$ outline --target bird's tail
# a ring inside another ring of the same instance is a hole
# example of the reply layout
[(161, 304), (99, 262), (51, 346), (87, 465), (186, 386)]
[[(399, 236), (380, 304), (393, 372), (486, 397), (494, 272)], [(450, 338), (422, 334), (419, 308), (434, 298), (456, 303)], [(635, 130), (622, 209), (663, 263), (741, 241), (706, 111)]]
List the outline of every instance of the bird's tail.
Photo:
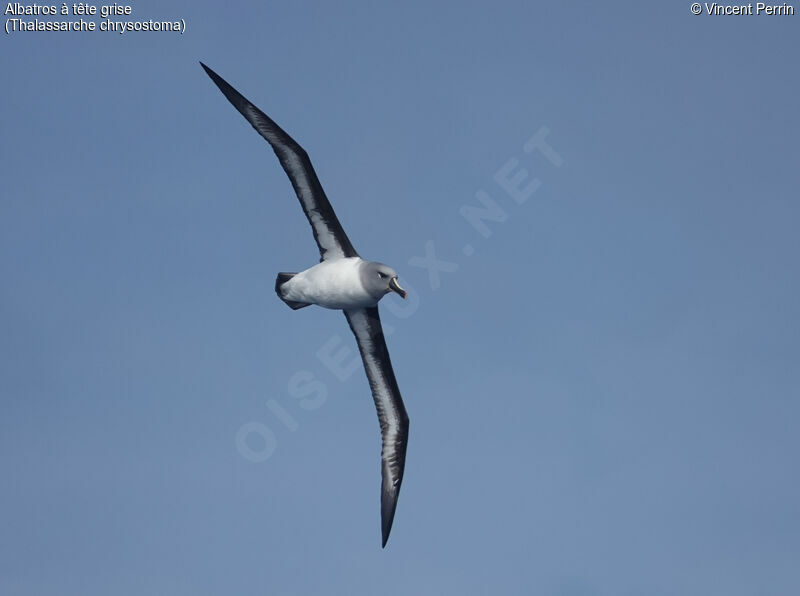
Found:
[(294, 310), (296, 310), (311, 305), (308, 303), (295, 301), (285, 298), (281, 289), (284, 284), (296, 275), (296, 273), (280, 272), (277, 276), (275, 286), (275, 290), (277, 294), (288, 306)]

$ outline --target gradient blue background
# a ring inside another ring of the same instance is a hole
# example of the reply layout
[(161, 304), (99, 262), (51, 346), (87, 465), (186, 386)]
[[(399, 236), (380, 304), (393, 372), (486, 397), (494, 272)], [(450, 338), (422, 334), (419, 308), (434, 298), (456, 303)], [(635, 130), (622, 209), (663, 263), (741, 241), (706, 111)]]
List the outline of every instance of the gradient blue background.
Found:
[[(692, 17), (688, 3), (367, 2), (281, 3), (136, 2), (133, 18), (186, 19), (187, 33), (15, 33), (0, 40), (2, 200), (0, 204), (0, 593), (4, 595), (406, 594), (679, 595), (792, 595), (800, 593), (798, 223), (800, 17)], [(335, 334), (355, 349), (343, 316), (319, 308), (292, 312), (273, 295), (275, 272), (309, 267), (319, 258), (309, 230), (276, 157), (202, 72), (202, 59), (278, 121), (306, 147), (345, 227), (361, 255), (393, 264), (419, 301), (413, 316), (398, 318), (383, 308), (384, 322), (396, 328), (388, 343), (412, 423), (405, 481), (389, 546), (380, 550), (378, 424), (362, 370), (340, 382), (315, 354)], [(484, 239), (458, 214), (479, 189), (490, 193), (509, 216)], [(542, 183), (526, 204), (517, 206), (492, 179), (511, 157)], [(276, 437), (273, 457), (256, 465), (237, 450), (236, 432), (249, 421), (267, 425)], [(328, 389), (326, 404), (310, 412), (289, 394), (288, 381), (299, 370), (310, 371)], [(432, 289), (425, 270), (408, 264), (428, 243), (458, 267)], [(521, 145), (543, 125), (564, 163), (559, 168)], [(266, 406), (272, 398), (298, 423), (292, 432)]]

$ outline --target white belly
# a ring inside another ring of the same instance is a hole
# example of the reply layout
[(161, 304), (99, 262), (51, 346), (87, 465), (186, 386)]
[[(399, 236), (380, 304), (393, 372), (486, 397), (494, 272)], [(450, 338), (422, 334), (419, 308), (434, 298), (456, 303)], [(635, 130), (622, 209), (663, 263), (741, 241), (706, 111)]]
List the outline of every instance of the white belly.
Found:
[(332, 309), (344, 309), (361, 308), (376, 305), (377, 301), (365, 291), (360, 276), (360, 266), (364, 261), (358, 257), (352, 257), (330, 261), (324, 261), (304, 271), (299, 273), (283, 284), (282, 291), (285, 298), (295, 301), (309, 303)]

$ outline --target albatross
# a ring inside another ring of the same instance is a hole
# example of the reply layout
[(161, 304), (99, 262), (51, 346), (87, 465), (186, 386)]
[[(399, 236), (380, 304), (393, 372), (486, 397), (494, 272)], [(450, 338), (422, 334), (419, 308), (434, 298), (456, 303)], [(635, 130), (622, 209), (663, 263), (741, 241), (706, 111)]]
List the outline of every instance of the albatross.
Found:
[(276, 294), (294, 311), (314, 304), (329, 309), (342, 310), (356, 339), (377, 411), (382, 437), (382, 473), (381, 506), (382, 547), (386, 546), (393, 522), (404, 471), (409, 425), (409, 420), (394, 374), (382, 328), (377, 304), (383, 296), (393, 291), (405, 299), (408, 293), (399, 285), (397, 272), (386, 264), (362, 259), (354, 248), (339, 221), (321, 185), (306, 151), (270, 118), (211, 69), (201, 62), (201, 66), (229, 101), (270, 145), (289, 178), (310, 225), (320, 253), (320, 263), (298, 273), (279, 272), (275, 284)]

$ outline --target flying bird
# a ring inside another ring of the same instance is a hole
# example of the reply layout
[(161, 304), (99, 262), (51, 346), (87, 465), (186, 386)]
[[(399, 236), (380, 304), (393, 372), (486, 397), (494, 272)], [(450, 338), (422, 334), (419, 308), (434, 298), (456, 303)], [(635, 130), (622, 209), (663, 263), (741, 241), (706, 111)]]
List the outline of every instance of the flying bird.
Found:
[(270, 145), (289, 178), (311, 227), (321, 255), (320, 263), (298, 273), (278, 273), (274, 289), (282, 301), (294, 310), (314, 305), (343, 311), (357, 342), (376, 407), (382, 436), (382, 478), (381, 501), (382, 547), (386, 545), (393, 522), (404, 471), (409, 425), (409, 419), (395, 377), (383, 333), (377, 304), (384, 295), (394, 292), (406, 299), (407, 292), (399, 285), (397, 272), (386, 264), (363, 260), (356, 251), (342, 227), (321, 185), (306, 151), (271, 119), (201, 61), (201, 66), (229, 101)]

